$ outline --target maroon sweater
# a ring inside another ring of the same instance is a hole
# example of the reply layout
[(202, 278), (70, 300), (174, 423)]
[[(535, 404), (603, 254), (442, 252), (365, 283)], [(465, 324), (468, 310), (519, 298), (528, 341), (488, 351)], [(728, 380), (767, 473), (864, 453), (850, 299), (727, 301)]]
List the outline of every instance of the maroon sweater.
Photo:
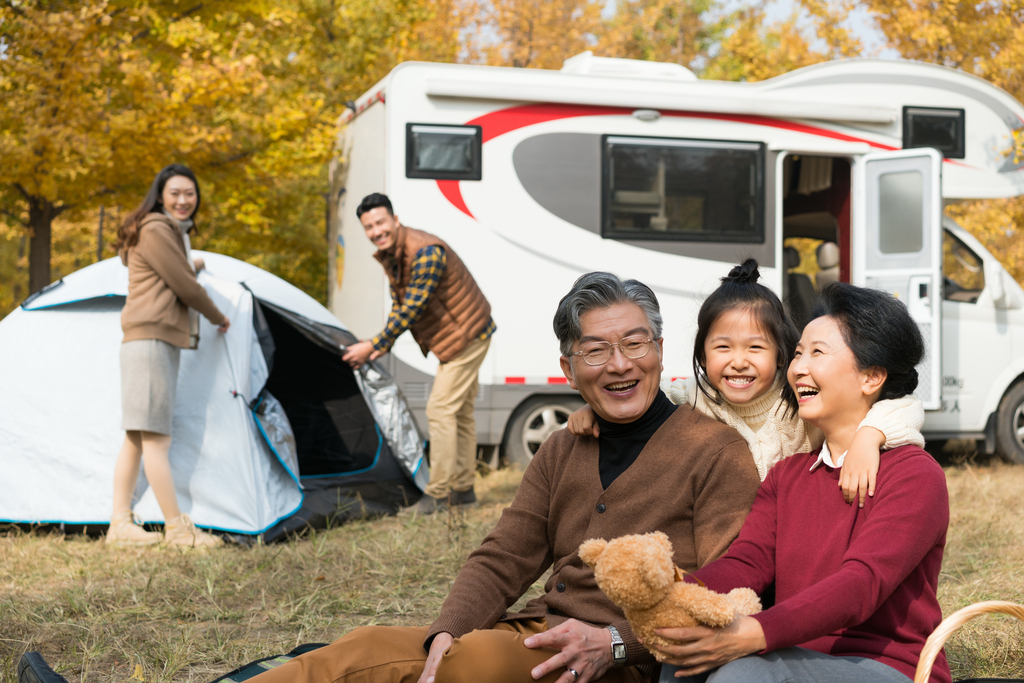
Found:
[[(725, 556), (693, 573), (712, 589), (721, 592), (746, 585), (759, 592), (776, 580), (776, 605), (755, 616), (763, 628), (768, 651), (797, 646), (836, 656), (858, 656), (877, 660), (913, 678), (923, 644), (942, 619), (936, 593), (949, 518), (948, 495), (943, 471), (925, 451), (915, 446), (904, 446), (886, 452), (881, 459), (875, 496), (867, 499), (864, 509), (845, 504), (838, 486), (839, 470), (820, 465), (810, 473), (818, 453), (795, 455), (776, 464), (762, 484), (740, 534)], [(944, 653), (939, 654), (932, 671), (931, 683), (950, 683), (951, 677)]]

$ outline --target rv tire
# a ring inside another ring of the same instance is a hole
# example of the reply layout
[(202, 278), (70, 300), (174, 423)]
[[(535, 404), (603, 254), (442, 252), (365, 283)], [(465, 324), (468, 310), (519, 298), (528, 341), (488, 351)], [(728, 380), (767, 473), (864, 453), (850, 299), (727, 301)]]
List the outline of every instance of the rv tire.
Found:
[(554, 432), (564, 427), (570, 414), (586, 404), (577, 396), (549, 395), (535, 395), (524, 401), (517, 407), (508, 423), (503, 440), (502, 447), (503, 457), (506, 463), (524, 468), (529, 464), (540, 445)]
[(1002, 459), (1011, 463), (1024, 464), (1024, 382), (1018, 382), (1009, 389), (1003, 397), (998, 408), (996, 430), (996, 436), (997, 452)]

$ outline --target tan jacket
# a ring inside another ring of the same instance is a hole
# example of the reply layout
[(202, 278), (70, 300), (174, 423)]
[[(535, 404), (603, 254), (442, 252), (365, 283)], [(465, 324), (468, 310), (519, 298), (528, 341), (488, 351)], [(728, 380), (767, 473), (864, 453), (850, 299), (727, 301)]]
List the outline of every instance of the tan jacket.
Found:
[[(598, 440), (590, 436), (574, 437), (566, 429), (555, 432), (542, 446), (525, 472), (514, 501), (459, 573), (429, 634), (447, 632), (458, 638), (474, 629), (491, 628), (499, 619), (545, 618), (551, 628), (571, 617), (596, 626), (616, 625), (626, 645), (630, 664), (654, 664), (654, 660), (633, 634), (623, 614), (597, 587), (593, 572), (578, 556), (578, 545), (590, 538), (611, 539), (628, 534), (664, 531), (673, 543), (675, 564), (690, 572), (723, 555), (738, 534), (760, 484), (750, 451), (739, 433), (686, 406), (681, 406), (662, 424), (633, 464), (606, 489), (601, 488)], [(519, 614), (506, 612), (549, 567), (551, 571), (543, 596), (529, 601)]]
[(430, 233), (399, 225), (393, 253), (378, 251), (373, 255), (383, 266), (400, 304), (403, 300), (410, 278), (411, 266), (419, 250), (427, 246), (435, 245), (446, 249), (446, 266), (437, 288), (427, 301), (424, 312), (410, 330), (425, 356), (431, 350), (442, 364), (458, 357), (473, 339), (483, 332), (491, 317), (490, 305), (456, 252), (443, 241)]
[(158, 339), (182, 348), (189, 348), (189, 307), (196, 309), (216, 325), (220, 325), (225, 318), (196, 279), (196, 275), (186, 259), (185, 245), (178, 226), (173, 224), (171, 219), (163, 214), (152, 213), (145, 216), (140, 222), (138, 243), (120, 256), (129, 270), (128, 296), (121, 315), (124, 342), (141, 339)]

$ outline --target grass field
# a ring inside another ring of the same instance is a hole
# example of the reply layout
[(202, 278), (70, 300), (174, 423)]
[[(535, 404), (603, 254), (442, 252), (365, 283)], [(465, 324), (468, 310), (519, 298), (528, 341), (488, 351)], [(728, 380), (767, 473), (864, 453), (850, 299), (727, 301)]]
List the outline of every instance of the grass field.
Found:
[[(208, 681), (244, 662), (286, 651), (303, 642), (329, 642), (354, 627), (366, 624), (422, 625), (431, 621), (466, 555), (480, 542), (514, 494), (519, 474), (504, 469), (477, 480), (481, 506), (461, 516), (401, 517), (354, 523), (285, 543), (249, 549), (227, 548), (205, 553), (150, 549), (111, 549), (89, 538), (9, 531), (0, 537), (0, 683), (14, 682), (16, 661), (26, 650), (39, 650), (68, 681)], [(944, 614), (980, 600), (1000, 599), (1024, 603), (1024, 467), (974, 463), (947, 467), (952, 515), (940, 590)], [(989, 617), (969, 623), (946, 645), (956, 679), (971, 676), (1024, 677), (1024, 626), (1008, 617)]]

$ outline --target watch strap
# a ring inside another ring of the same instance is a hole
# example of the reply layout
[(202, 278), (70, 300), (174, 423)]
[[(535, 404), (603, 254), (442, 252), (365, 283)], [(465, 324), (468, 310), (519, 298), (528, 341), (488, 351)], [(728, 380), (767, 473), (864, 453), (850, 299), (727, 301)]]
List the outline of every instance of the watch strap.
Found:
[(614, 666), (621, 667), (625, 665), (627, 660), (627, 653), (626, 646), (619, 632), (616, 627), (608, 624), (607, 628), (611, 635), (612, 640), (611, 645), (611, 652)]

